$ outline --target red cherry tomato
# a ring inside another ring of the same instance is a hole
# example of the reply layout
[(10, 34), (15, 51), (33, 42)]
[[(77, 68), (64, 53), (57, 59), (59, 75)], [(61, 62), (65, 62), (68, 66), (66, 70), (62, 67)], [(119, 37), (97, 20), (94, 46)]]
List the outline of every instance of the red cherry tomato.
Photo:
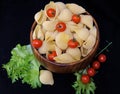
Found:
[(95, 75), (96, 71), (92, 68), (88, 68), (87, 70), (87, 74), (92, 77)]
[(79, 15), (75, 14), (72, 16), (72, 21), (76, 23), (77, 24), (81, 21), (81, 17)]
[(48, 59), (51, 61), (54, 61), (54, 57), (57, 56), (56, 51), (50, 51), (48, 55)]
[(63, 22), (59, 22), (58, 24), (57, 22), (56, 29), (58, 32), (63, 32), (66, 28), (66, 24)]
[(74, 39), (72, 39), (68, 41), (68, 46), (71, 48), (75, 48), (80, 44)]
[(32, 46), (36, 48), (40, 48), (41, 47), (43, 42), (39, 39), (33, 39), (32, 44)]
[(102, 63), (104, 63), (106, 60), (106, 55), (104, 54), (100, 54), (98, 57), (98, 61)]
[(55, 17), (56, 11), (55, 9), (51, 8), (50, 7), (47, 11), (47, 15), (50, 17)]
[(96, 60), (96, 62), (95, 60), (92, 64), (92, 67), (95, 69), (99, 69), (100, 67), (100, 62)]
[(89, 75), (85, 74), (82, 74), (81, 79), (82, 83), (86, 84), (90, 82), (90, 78)]

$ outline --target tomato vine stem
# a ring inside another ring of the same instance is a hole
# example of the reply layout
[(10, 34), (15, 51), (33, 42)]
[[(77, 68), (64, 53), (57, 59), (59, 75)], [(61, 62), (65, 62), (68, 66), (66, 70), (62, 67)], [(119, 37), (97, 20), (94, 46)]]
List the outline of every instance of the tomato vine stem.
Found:
[(109, 47), (112, 43), (113, 42), (109, 42), (101, 51), (97, 53), (95, 57), (96, 57)]

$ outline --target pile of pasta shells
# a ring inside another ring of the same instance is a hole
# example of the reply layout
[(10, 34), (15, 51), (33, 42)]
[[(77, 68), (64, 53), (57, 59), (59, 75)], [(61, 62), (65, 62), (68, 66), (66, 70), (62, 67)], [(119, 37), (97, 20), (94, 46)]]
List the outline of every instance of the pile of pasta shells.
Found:
[[(57, 55), (53, 58), (55, 63), (70, 63), (78, 61), (87, 56), (91, 51), (93, 49), (96, 42), (96, 38), (97, 32), (96, 26), (94, 24), (93, 17), (87, 13), (87, 12), (83, 7), (78, 5), (74, 3), (69, 3), (65, 4), (62, 2), (56, 2), (50, 1), (49, 3), (45, 5), (44, 10), (42, 10), (42, 9), (35, 14), (34, 18), (37, 23), (37, 24), (34, 29), (33, 32), (32, 38), (35, 39), (39, 39), (43, 41), (42, 46), (37, 49), (39, 53), (40, 54), (45, 56), (45, 58), (48, 58), (48, 55), (50, 51), (55, 51)], [(66, 27), (64, 31), (62, 32), (58, 32), (60, 31), (56, 30), (56, 25), (60, 22), (64, 22)], [(73, 39), (77, 41), (78, 43), (77, 47), (73, 48), (72, 48), (68, 46), (68, 41), (71, 39)], [(48, 17), (47, 10), (51, 8), (55, 10), (54, 18), (49, 16)], [(76, 23), (75, 22), (71, 20), (74, 14), (78, 15), (81, 19), (80, 18), (80, 22)]]

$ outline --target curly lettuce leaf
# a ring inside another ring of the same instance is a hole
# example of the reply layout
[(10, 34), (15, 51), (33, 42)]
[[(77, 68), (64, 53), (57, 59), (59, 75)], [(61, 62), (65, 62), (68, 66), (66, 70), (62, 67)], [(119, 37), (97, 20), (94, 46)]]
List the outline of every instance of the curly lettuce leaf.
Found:
[(76, 94), (94, 94), (96, 92), (94, 92), (96, 88), (95, 83), (94, 83), (92, 78), (91, 77), (91, 82), (87, 84), (83, 84), (81, 80), (80, 79), (82, 74), (78, 72), (75, 73), (76, 79), (76, 80), (72, 86), (75, 90), (76, 92)]
[(15, 48), (12, 49), (11, 54), (12, 55), (9, 62), (7, 64), (3, 64), (3, 68), (6, 69), (7, 73), (9, 78), (11, 78), (12, 82), (13, 83), (20, 79), (21, 79), (22, 83), (26, 83), (30, 85), (33, 88), (41, 87), (41, 82), (39, 80), (39, 72), (40, 64), (36, 59), (34, 56), (30, 45), (26, 45), (22, 46), (19, 44), (17, 44)]

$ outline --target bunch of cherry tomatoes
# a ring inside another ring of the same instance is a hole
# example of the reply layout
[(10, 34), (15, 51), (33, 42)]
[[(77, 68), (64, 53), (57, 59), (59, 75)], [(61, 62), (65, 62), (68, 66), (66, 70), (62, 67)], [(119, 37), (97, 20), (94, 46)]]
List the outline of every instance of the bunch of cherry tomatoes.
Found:
[(90, 77), (93, 77), (96, 73), (96, 71), (100, 68), (101, 64), (102, 63), (106, 62), (106, 58), (107, 59), (105, 54), (101, 53), (103, 54), (99, 54), (96, 60), (92, 62), (92, 63), (91, 67), (87, 68), (86, 73), (87, 74), (83, 74), (82, 73), (81, 78), (80, 80), (82, 81), (82, 83), (86, 84), (90, 82)]

